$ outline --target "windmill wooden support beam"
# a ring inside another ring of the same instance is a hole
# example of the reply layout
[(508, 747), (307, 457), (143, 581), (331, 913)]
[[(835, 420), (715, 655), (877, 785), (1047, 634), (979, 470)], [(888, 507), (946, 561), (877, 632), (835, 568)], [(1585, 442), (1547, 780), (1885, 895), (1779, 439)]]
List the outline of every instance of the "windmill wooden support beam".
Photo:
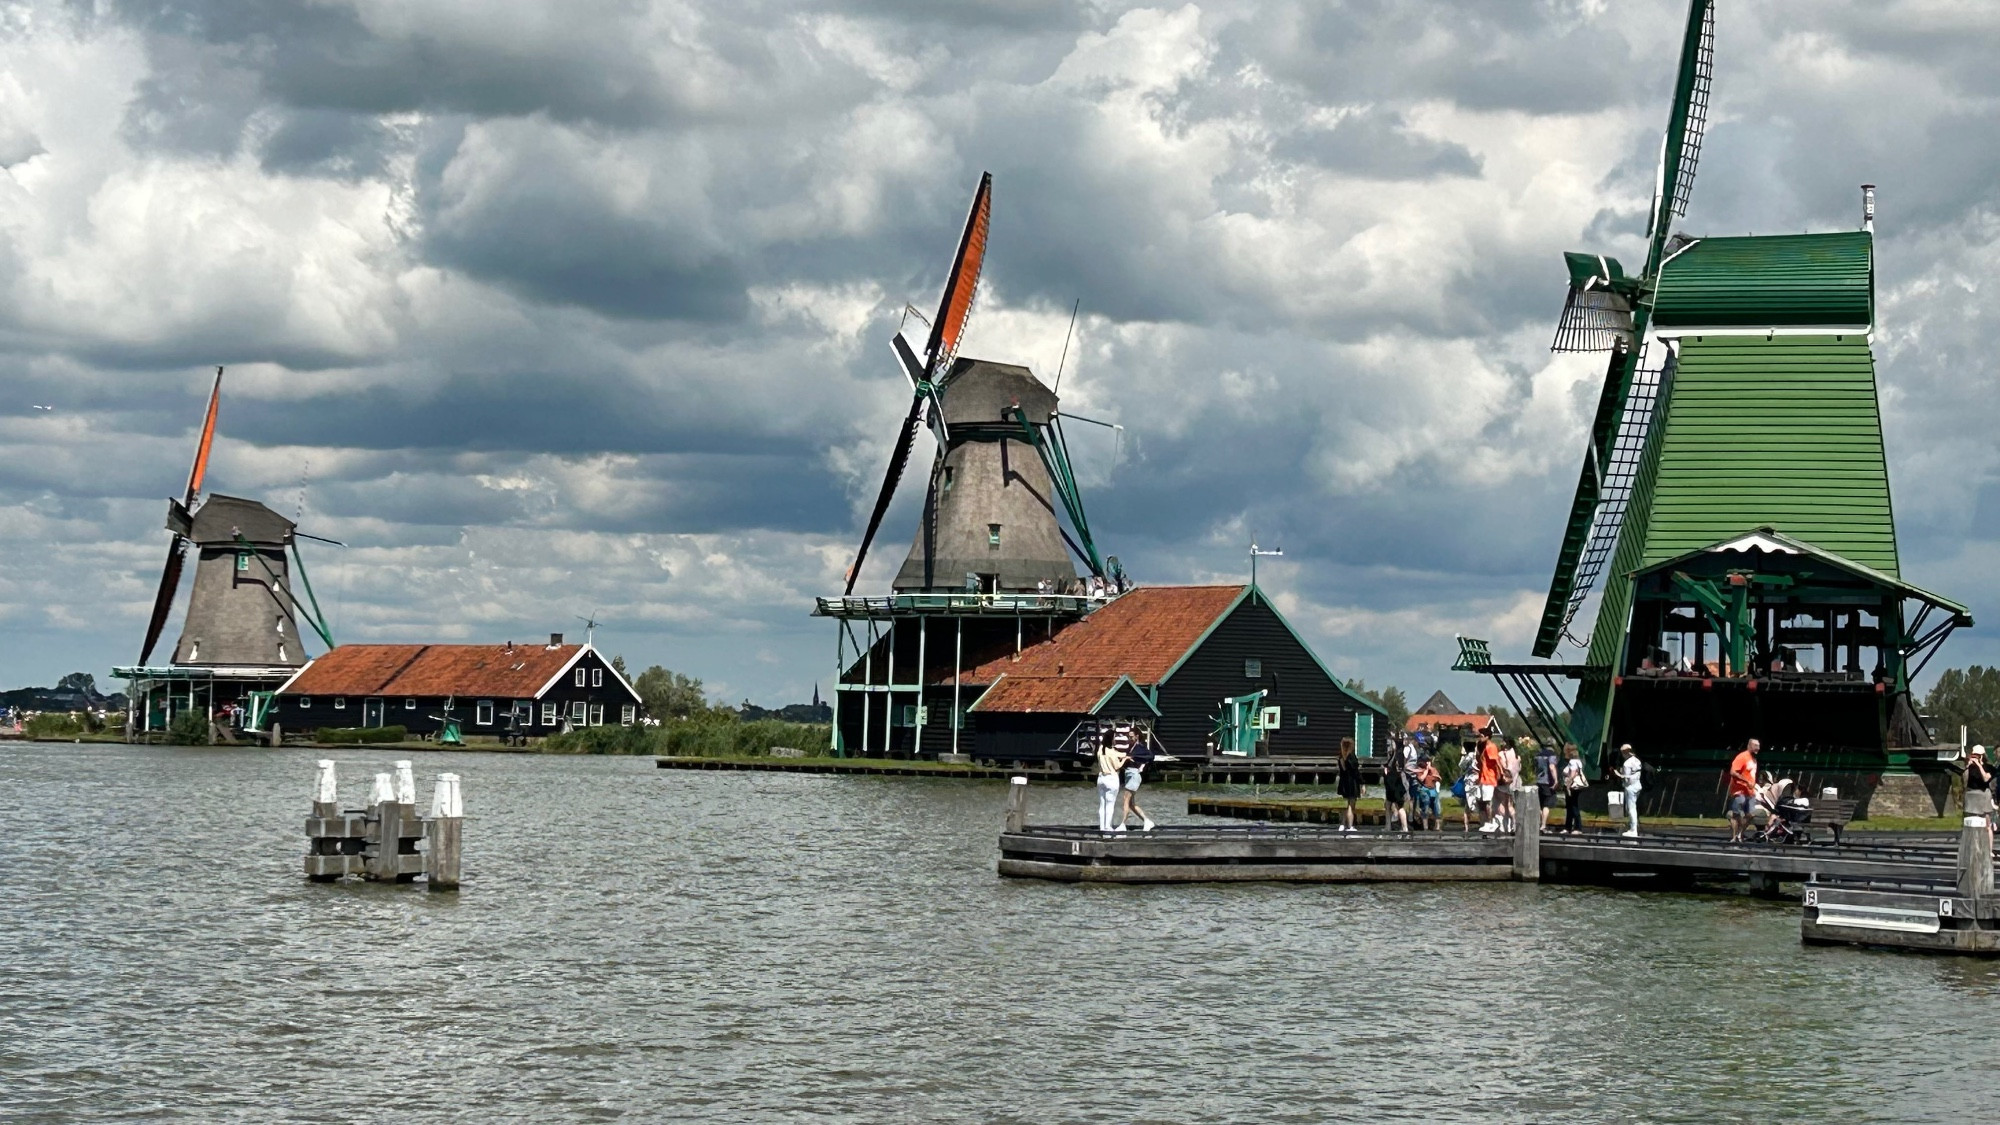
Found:
[(372, 882), (408, 883), (423, 874), (432, 890), (457, 890), (459, 883), (463, 807), (457, 774), (439, 774), (434, 792), (433, 816), (428, 819), (417, 814), (414, 776), (409, 761), (397, 762), (393, 773), (376, 773), (366, 808), (342, 809), (337, 800), (337, 777), (334, 761), (320, 760), (313, 791), (312, 812), (305, 823), (309, 849), (304, 859), (304, 875), (313, 882), (334, 882), (346, 876), (357, 876)]

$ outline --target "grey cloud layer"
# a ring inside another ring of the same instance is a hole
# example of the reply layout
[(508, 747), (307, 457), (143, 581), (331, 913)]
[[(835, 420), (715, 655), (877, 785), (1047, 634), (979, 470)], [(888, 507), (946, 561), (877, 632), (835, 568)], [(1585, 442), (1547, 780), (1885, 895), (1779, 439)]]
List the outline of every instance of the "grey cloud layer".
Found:
[[(203, 2), (35, 8), (0, 83), (0, 367), (15, 391), (0, 424), (0, 629), (33, 643), (5, 646), (0, 680), (31, 679), (128, 658), (157, 562), (159, 503), (183, 467), (208, 363), (233, 364), (214, 487), (296, 503), (304, 475), (307, 522), (356, 546), (325, 556), (351, 638), (526, 635), (595, 609), (614, 624), (607, 642), (770, 702), (805, 694), (829, 657), (804, 608), (839, 576), (906, 394), (885, 347), (903, 303), (930, 304), (977, 173), (996, 174), (993, 254), (968, 351), (1051, 367), (1075, 296), (1085, 304), (1063, 391), (1078, 409), (1125, 423), (1122, 461), (1093, 449), (1091, 508), (1101, 536), (1143, 579), (1173, 581), (1235, 575), (1249, 533), (1288, 548), (1271, 579), (1343, 672), (1434, 687), (1458, 629), (1518, 644), (1545, 576), (1598, 366), (1547, 356), (1566, 247), (1632, 253), (1649, 195), (1679, 3), (1216, 2), (1195, 6), (989, 2), (442, 4)], [(1722, 4), (1716, 111), (1687, 228), (1695, 233), (1852, 227), (1860, 180), (1882, 184), (1882, 371), (1908, 569), (1981, 607), (2000, 600), (1987, 560), (2000, 529), (1991, 363), (1998, 148), (1969, 139), (2000, 136), (2000, 20), (1984, 4)], [(905, 495), (886, 540), (901, 548), (915, 500)], [(64, 579), (85, 554), (103, 590)]]

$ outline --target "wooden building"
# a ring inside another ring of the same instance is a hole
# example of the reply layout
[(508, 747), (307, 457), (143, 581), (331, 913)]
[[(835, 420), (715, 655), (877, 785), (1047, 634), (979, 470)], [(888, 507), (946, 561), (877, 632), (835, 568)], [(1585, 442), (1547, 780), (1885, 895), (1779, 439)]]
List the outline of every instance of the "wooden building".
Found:
[(963, 716), (976, 758), (999, 760), (1068, 756), (1103, 720), (1136, 720), (1149, 726), (1161, 751), (1192, 760), (1229, 754), (1277, 758), (1323, 758), (1336, 756), (1341, 738), (1356, 737), (1367, 755), (1385, 753), (1388, 733), (1385, 713), (1376, 704), (1345, 688), (1258, 588), (1246, 585), (1145, 587), (1128, 592), (1078, 620), (1057, 626), (1050, 635), (962, 670), (955, 686), (948, 667), (925, 684), (927, 705), (948, 715), (953, 692), (972, 701)]
[(578, 727), (637, 723), (643, 704), (634, 688), (589, 644), (565, 644), (561, 634), (552, 634), (547, 644), (347, 644), (334, 649), (307, 664), (279, 689), (274, 715), (286, 730), (403, 726), (412, 735), (436, 734), (446, 715), (457, 720), (465, 736), (520, 734), (539, 737)]

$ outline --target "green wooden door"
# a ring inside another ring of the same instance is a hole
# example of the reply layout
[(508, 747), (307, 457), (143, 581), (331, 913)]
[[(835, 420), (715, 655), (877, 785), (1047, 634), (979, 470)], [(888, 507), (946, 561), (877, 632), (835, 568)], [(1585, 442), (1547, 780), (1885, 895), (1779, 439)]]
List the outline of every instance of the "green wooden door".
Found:
[(1355, 738), (1358, 756), (1371, 757), (1373, 753), (1374, 714), (1365, 710), (1357, 712), (1355, 720)]

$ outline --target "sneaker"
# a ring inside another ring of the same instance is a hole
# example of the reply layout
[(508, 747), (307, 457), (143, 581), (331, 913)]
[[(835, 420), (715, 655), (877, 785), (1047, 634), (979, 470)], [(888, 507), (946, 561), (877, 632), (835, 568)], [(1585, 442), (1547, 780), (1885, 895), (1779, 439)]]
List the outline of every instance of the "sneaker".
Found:
[(1127, 832), (1127, 826), (1123, 824), (1120, 824), (1115, 826), (1112, 830), (1114, 834), (1122, 834)]
[(1627, 838), (1636, 838), (1639, 836), (1639, 832), (1635, 829), (1627, 829), (1620, 835)]
[(1142, 831), (1149, 832), (1154, 831), (1156, 827), (1155, 823), (1148, 818), (1142, 818)]

